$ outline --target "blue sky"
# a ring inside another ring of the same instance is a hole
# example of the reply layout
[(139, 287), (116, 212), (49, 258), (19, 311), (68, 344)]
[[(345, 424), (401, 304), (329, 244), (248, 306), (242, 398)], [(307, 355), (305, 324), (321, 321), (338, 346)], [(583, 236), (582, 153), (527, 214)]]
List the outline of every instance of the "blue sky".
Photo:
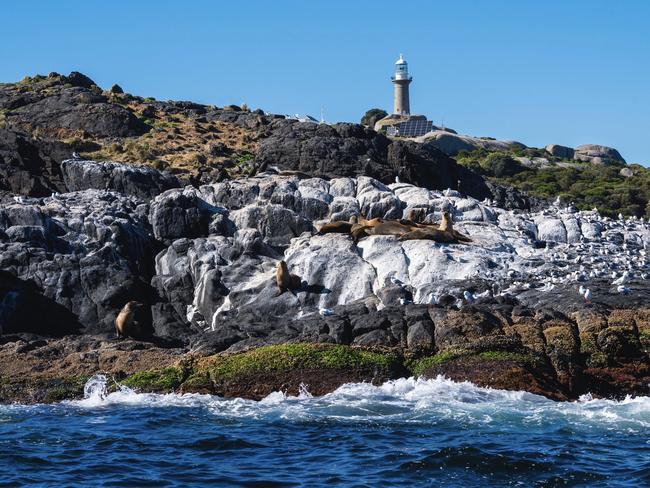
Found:
[(358, 121), (366, 109), (377, 106), (390, 111), (392, 100), (391, 76), (395, 59), (403, 51), (414, 80), (411, 86), (411, 110), (467, 134), (518, 140), (528, 145), (597, 143), (616, 147), (629, 162), (650, 163), (650, 0), (487, 1), (252, 1), (62, 1), (58, 2), (22, 0), (2, 3), (3, 40), (0, 44), (0, 81), (15, 81), (27, 74), (81, 71), (106, 88), (117, 82), (129, 93), (161, 99), (184, 99), (219, 105), (243, 103), (277, 113), (308, 113), (318, 116), (323, 105), (327, 121)]

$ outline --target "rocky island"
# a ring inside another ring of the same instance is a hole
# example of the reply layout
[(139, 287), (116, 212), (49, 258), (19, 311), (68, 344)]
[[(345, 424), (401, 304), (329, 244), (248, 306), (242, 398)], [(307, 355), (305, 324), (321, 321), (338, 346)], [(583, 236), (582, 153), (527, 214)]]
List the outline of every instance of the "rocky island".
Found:
[[(347, 382), (378, 382), (406, 376), (445, 377), (501, 389), (524, 390), (558, 400), (575, 399), (584, 394), (614, 398), (650, 394), (650, 275), (646, 255), (650, 227), (635, 205), (618, 215), (585, 207), (588, 201), (573, 202), (524, 188), (509, 169), (514, 164), (536, 171), (579, 165), (587, 171), (595, 165), (625, 165), (609, 150), (581, 149), (582, 161), (574, 162), (575, 155), (550, 148), (545, 164), (536, 149), (502, 144), (468, 148), (481, 153), (445, 151), (438, 136), (413, 140), (390, 137), (358, 124), (315, 124), (236, 106), (219, 108), (188, 102), (160, 102), (127, 94), (117, 85), (105, 91), (79, 72), (64, 76), (54, 73), (0, 86), (0, 402), (49, 402), (82, 396), (85, 382), (99, 372), (111, 377), (113, 388), (128, 387), (141, 391), (194, 392), (259, 399), (274, 391), (326, 393)], [(438, 242), (429, 239), (403, 240), (397, 235), (368, 235), (358, 239), (348, 233), (319, 233), (324, 223), (356, 220), (409, 221), (417, 214), (421, 225), (438, 223), (445, 211), (470, 242)], [(116, 339), (114, 321), (127, 302), (136, 302), (129, 337)], [(276, 269), (282, 260), (301, 283), (285, 293), (278, 293)], [(626, 178), (644, 177), (636, 166)]]

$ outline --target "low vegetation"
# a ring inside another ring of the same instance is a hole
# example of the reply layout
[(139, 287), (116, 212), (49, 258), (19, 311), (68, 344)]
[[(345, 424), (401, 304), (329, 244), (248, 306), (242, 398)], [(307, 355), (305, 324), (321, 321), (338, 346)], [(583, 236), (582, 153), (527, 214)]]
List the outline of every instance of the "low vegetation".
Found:
[(295, 371), (324, 370), (341, 371), (362, 370), (371, 373), (383, 373), (390, 377), (390, 372), (399, 371), (402, 366), (401, 357), (392, 352), (374, 352), (349, 346), (299, 343), (295, 344), (270, 345), (231, 355), (217, 355), (199, 359), (194, 363), (135, 373), (121, 382), (122, 385), (144, 391), (176, 391), (182, 386), (184, 391), (210, 391), (212, 384), (227, 381), (245, 380), (259, 374)]
[[(456, 157), (459, 163), (496, 182), (513, 186), (535, 196), (550, 199), (561, 197), (563, 201), (574, 204), (579, 210), (590, 210), (596, 207), (602, 215), (613, 217), (621, 213), (627, 216), (650, 217), (650, 170), (639, 165), (600, 165), (564, 160), (551, 157), (541, 149), (513, 149), (507, 152), (490, 152), (483, 150), (468, 152), (462, 152)], [(537, 167), (529, 167), (520, 162), (517, 157), (548, 159), (548, 164)], [(632, 171), (633, 176), (623, 176), (620, 171), (624, 167)]]

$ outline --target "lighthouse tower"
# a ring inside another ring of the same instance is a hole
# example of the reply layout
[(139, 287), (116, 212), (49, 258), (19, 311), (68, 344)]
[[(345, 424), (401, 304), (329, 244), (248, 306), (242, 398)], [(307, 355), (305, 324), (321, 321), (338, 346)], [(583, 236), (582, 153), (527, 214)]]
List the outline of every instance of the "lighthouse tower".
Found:
[(394, 114), (404, 116), (410, 115), (409, 90), (409, 85), (413, 79), (408, 74), (408, 65), (401, 53), (399, 58), (395, 64), (395, 74), (390, 78), (394, 86)]

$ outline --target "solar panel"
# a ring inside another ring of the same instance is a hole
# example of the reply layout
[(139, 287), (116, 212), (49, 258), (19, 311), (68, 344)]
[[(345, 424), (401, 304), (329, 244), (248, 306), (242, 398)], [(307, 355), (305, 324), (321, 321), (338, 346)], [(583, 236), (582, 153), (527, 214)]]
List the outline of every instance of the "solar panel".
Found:
[(425, 119), (413, 119), (393, 125), (387, 127), (387, 134), (392, 136), (407, 137), (418, 137), (436, 129), (432, 122)]

